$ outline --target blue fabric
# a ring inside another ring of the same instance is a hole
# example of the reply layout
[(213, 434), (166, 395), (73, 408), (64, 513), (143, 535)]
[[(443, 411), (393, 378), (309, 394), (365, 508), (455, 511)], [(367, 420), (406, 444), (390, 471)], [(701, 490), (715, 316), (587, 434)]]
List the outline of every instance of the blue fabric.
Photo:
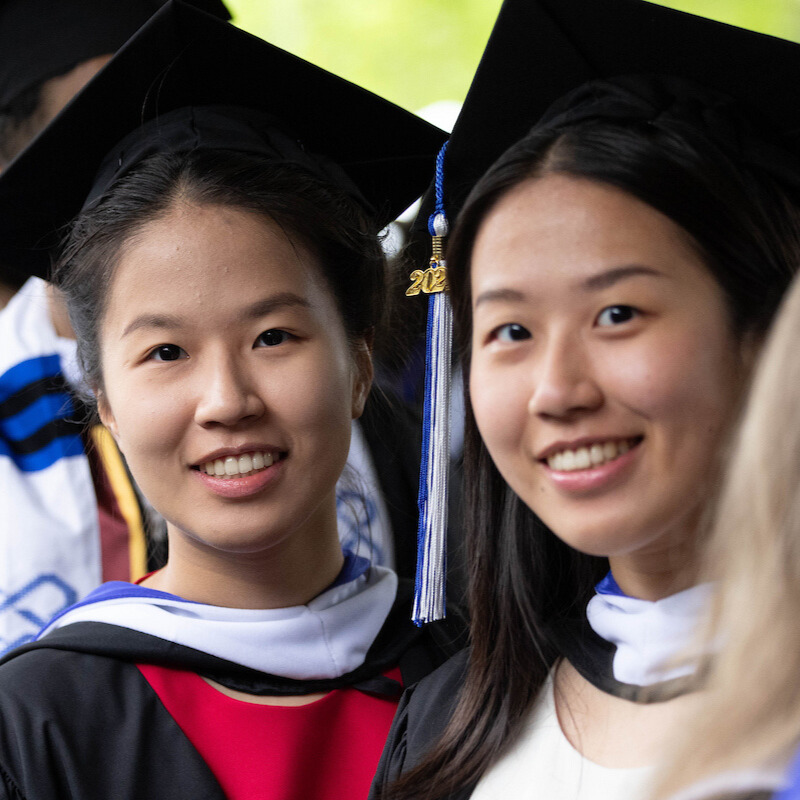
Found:
[[(48, 432), (48, 440), (35, 452), (25, 452), (26, 447), (18, 445), (45, 427), (61, 420), (70, 419), (75, 412), (71, 397), (65, 391), (54, 391), (55, 385), (49, 387), (38, 382), (62, 378), (58, 353), (28, 359), (13, 366), (0, 376), (0, 412), (8, 415), (0, 418), (0, 456), (9, 457), (20, 472), (36, 472), (46, 469), (62, 458), (84, 455), (83, 444), (80, 435), (80, 428), (76, 424), (74, 433), (57, 428)], [(2, 405), (30, 387), (36, 389), (35, 396), (22, 395), (27, 405), (10, 415), (9, 410), (18, 406), (16, 400), (3, 411)]]
[(60, 372), (60, 359), (57, 353), (52, 355), (36, 357), (19, 363), (12, 367), (0, 376), (0, 404), (28, 385), (43, 378), (59, 376)]
[(358, 578), (365, 573), (371, 564), (370, 560), (365, 557), (356, 555), (348, 550), (343, 550), (344, 560), (343, 566), (338, 576), (335, 580), (328, 588), (333, 588), (350, 582)]
[(624, 597), (627, 596), (623, 590), (619, 587), (610, 570), (605, 577), (595, 586), (595, 589), (598, 594), (612, 595)]
[(8, 442), (0, 438), (0, 456), (9, 457), (21, 472), (36, 472), (47, 468), (62, 458), (84, 455), (82, 438), (77, 434), (56, 438), (38, 451), (28, 454), (18, 454), (14, 452)]
[(35, 433), (45, 425), (55, 420), (68, 417), (74, 413), (74, 408), (69, 394), (62, 393), (45, 394), (37, 398), (26, 407), (17, 413), (4, 419), (0, 417), (0, 433), (4, 438), (13, 442), (22, 441)]
[(800, 751), (798, 751), (788, 773), (788, 779), (789, 783), (787, 787), (781, 791), (774, 794), (772, 800), (800, 800)]

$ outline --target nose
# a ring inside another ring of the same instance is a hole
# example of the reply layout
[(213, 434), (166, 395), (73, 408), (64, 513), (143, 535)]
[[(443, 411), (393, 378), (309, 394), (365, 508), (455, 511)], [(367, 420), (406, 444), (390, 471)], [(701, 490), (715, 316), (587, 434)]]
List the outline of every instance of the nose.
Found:
[(197, 377), (199, 384), (195, 409), (195, 421), (203, 427), (218, 425), (229, 427), (234, 427), (260, 418), (265, 412), (265, 404), (247, 367), (232, 356), (226, 354), (208, 358), (204, 370), (198, 370)]
[(595, 410), (602, 406), (604, 397), (600, 384), (595, 375), (595, 365), (580, 338), (564, 336), (550, 341), (543, 349), (533, 369), (531, 394), (528, 405), (528, 412), (547, 419), (569, 421), (578, 416)]

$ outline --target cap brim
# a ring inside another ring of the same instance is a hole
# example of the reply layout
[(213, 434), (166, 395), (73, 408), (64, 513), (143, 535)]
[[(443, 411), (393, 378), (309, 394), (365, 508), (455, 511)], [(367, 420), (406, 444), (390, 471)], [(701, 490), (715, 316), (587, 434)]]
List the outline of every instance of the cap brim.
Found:
[[(158, 10), (164, 0), (127, 0), (115, 3), (108, 0), (8, 0), (0, 4), (0, 108), (6, 107), (22, 93), (53, 77), (63, 74), (76, 65), (94, 57), (114, 53)], [(222, 0), (188, 0), (194, 5), (225, 20), (231, 19), (230, 14)]]
[[(800, 106), (794, 98), (800, 77), (800, 45), (638, 0), (505, 0), (452, 134), (447, 154), (445, 176), (448, 213), (454, 218), (475, 182), (509, 146), (526, 134), (554, 101), (588, 81), (637, 74), (667, 74), (697, 83), (731, 96), (785, 138), (795, 137), (800, 129)], [(431, 203), (427, 197), (420, 216), (426, 220)]]
[(96, 170), (107, 152), (122, 138), (148, 120), (179, 107), (222, 104), (261, 109), (282, 120), (308, 151), (323, 154), (341, 166), (377, 212), (379, 227), (389, 222), (418, 197), (430, 174), (435, 154), (447, 134), (403, 109), (359, 87), (186, 4), (172, 0), (157, 12), (68, 106), (0, 176), (0, 262), (45, 278), (50, 266), (49, 252), (59, 231), (78, 213), (91, 187)]

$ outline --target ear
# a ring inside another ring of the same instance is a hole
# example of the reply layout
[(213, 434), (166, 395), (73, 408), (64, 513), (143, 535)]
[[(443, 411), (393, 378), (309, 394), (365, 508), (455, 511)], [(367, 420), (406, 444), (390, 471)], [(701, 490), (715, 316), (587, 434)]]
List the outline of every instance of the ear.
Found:
[(355, 377), (353, 385), (352, 404), (352, 418), (357, 419), (362, 415), (366, 401), (370, 391), (374, 374), (372, 356), (374, 335), (371, 330), (367, 335), (358, 339), (354, 347), (354, 355)]
[(119, 446), (118, 431), (115, 418), (108, 402), (106, 396), (102, 390), (95, 390), (95, 394), (97, 401), (98, 414), (101, 422), (109, 431), (115, 440)]

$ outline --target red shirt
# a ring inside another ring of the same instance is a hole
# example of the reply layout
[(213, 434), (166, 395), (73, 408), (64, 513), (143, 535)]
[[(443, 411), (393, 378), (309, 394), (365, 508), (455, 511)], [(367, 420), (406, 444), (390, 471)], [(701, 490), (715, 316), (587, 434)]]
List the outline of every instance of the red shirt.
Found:
[[(352, 688), (336, 689), (319, 700), (300, 706), (276, 706), (251, 703), (225, 696), (195, 673), (151, 665), (138, 665), (140, 670), (184, 733), (206, 762), (230, 800), (354, 800), (366, 797), (399, 700), (372, 697)], [(393, 669), (386, 676), (400, 681), (400, 669)]]

